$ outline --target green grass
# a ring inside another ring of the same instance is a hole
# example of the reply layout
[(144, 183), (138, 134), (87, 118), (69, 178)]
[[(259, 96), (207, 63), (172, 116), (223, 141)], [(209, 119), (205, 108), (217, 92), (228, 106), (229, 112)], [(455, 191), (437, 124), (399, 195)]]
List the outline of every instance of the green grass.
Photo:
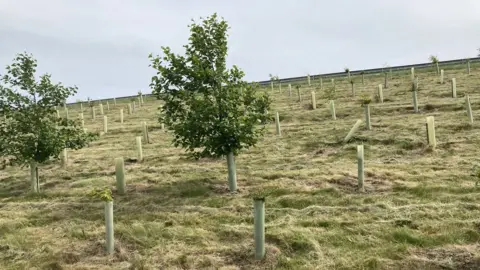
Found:
[[(192, 160), (171, 144), (172, 134), (162, 131), (156, 117), (160, 102), (148, 97), (144, 105), (131, 115), (127, 115), (126, 102), (118, 99), (116, 107), (110, 101), (110, 111), (104, 110), (109, 118), (109, 132), (85, 149), (69, 152), (68, 170), (62, 170), (59, 161), (40, 166), (41, 194), (29, 193), (28, 168), (8, 167), (0, 171), (0, 269), (183, 269), (478, 269), (480, 265), (478, 243), (480, 239), (480, 189), (475, 187), (475, 178), (471, 176), (473, 165), (478, 163), (478, 123), (470, 127), (463, 103), (463, 94), (469, 92), (475, 117), (480, 105), (480, 94), (473, 91), (480, 82), (480, 68), (472, 64), (472, 76), (467, 76), (463, 65), (454, 70), (445, 66), (445, 84), (440, 85), (433, 70), (416, 70), (419, 80), (419, 115), (412, 112), (409, 73), (395, 73), (384, 93), (385, 104), (371, 103), (372, 130), (368, 131), (362, 126), (347, 145), (341, 142), (357, 119), (363, 119), (364, 111), (359, 102), (361, 95), (373, 95), (383, 79), (383, 75), (367, 75), (363, 87), (360, 76), (353, 76), (357, 98), (351, 98), (350, 84), (345, 79), (336, 78), (336, 121), (332, 120), (323, 90), (316, 89), (317, 110), (310, 110), (310, 89), (304, 85), (301, 89), (303, 101), (297, 102), (296, 89), (288, 97), (288, 86), (284, 83), (282, 94), (275, 88), (271, 113), (279, 112), (282, 126), (282, 137), (275, 136), (275, 126), (271, 122), (267, 127), (267, 133), (258, 146), (237, 156), (238, 194), (228, 194), (226, 160)], [(104, 251), (104, 211), (102, 203), (92, 201), (86, 196), (90, 188), (112, 186), (114, 199), (116, 254), (108, 257)], [(266, 196), (266, 258), (261, 262), (254, 261), (252, 198), (257, 195)], [(126, 158), (127, 195), (121, 196), (115, 192), (114, 160), (117, 156)], [(357, 191), (356, 144), (365, 144), (365, 194)], [(144, 162), (136, 162), (135, 136), (141, 135), (141, 121), (146, 121), (150, 129), (151, 144), (144, 144)], [(433, 151), (427, 146), (424, 117), (434, 115), (438, 147)], [(85, 124), (88, 130), (102, 131), (102, 120), (97, 109), (97, 120), (90, 119), (90, 108), (84, 105)], [(457, 99), (449, 98), (451, 77), (457, 78)], [(80, 112), (80, 105), (69, 105), (69, 114), (72, 118)], [(118, 121), (120, 108), (124, 108), (125, 120), (123, 127)], [(330, 89), (330, 79), (323, 79), (324, 89)]]

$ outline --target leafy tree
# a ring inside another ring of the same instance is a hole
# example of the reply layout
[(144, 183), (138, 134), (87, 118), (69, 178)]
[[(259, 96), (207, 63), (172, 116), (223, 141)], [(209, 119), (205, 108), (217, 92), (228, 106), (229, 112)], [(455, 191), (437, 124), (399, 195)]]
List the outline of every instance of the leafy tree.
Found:
[(94, 107), (96, 105), (94, 100), (93, 100), (89, 97), (87, 97), (88, 106), (90, 107)]
[(274, 83), (277, 82), (277, 84), (279, 80), (279, 76), (277, 75), (273, 76), (275, 75), (269, 74), (270, 79), (271, 83), (271, 89), (273, 92)]
[(269, 74), (270, 80), (274, 82), (279, 80), (279, 76), (277, 75), (275, 75)]
[(64, 148), (78, 149), (83, 147), (90, 141), (94, 139), (96, 135), (84, 131), (76, 121), (57, 117), (54, 107), (76, 93), (77, 87), (65, 87), (61, 83), (53, 84), (50, 74), (40, 75), (38, 82), (35, 77), (37, 62), (31, 54), (21, 53), (16, 56), (11, 65), (7, 66), (6, 73), (0, 77), (0, 112), (5, 115), (7, 120), (0, 123), (0, 155), (9, 159), (11, 164), (30, 165), (32, 189), (35, 193), (39, 191), (38, 172), (38, 165), (46, 162), (52, 157), (57, 158)]
[(433, 55), (432, 54), (429, 58), (430, 62), (435, 65), (436, 65), (436, 69), (437, 75), (440, 74), (439, 63), (438, 57)]
[(152, 77), (151, 87), (157, 98), (164, 101), (159, 121), (167, 126), (174, 133), (173, 144), (183, 148), (195, 158), (227, 156), (229, 187), (231, 192), (236, 192), (236, 177), (234, 156), (238, 155), (241, 150), (254, 146), (263, 134), (264, 128), (258, 124), (264, 122), (268, 119), (268, 111), (270, 100), (267, 94), (256, 91), (256, 87), (242, 80), (244, 72), (234, 65), (230, 70), (226, 67), (228, 24), (224, 19), (218, 19), (216, 13), (199, 23), (194, 22), (189, 26), (190, 30), (189, 43), (184, 46), (186, 50), (184, 56), (174, 54), (169, 47), (162, 47), (163, 57), (149, 55), (151, 65), (158, 73)]

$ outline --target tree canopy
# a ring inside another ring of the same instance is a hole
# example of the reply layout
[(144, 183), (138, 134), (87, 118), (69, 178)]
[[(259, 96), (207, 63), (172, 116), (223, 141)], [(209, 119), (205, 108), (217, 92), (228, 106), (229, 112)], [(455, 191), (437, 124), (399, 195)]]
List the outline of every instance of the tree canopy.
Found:
[(97, 135), (85, 132), (75, 120), (57, 117), (55, 107), (61, 104), (70, 96), (76, 93), (77, 87), (65, 87), (60, 83), (53, 83), (50, 74), (40, 75), (38, 81), (35, 77), (37, 62), (31, 54), (21, 53), (16, 56), (11, 65), (7, 66), (5, 75), (0, 75), (0, 114), (4, 115), (4, 120), (0, 122), (0, 155), (7, 158), (13, 164), (36, 166), (37, 163), (43, 163), (53, 157), (57, 158), (64, 148), (78, 149), (83, 147)]
[(158, 73), (152, 77), (151, 86), (155, 95), (164, 102), (159, 121), (163, 123), (174, 132), (174, 145), (183, 147), (196, 158), (205, 157), (218, 157), (232, 153), (236, 155), (241, 150), (255, 145), (263, 132), (263, 128), (259, 123), (267, 121), (270, 102), (267, 94), (256, 91), (256, 87), (243, 80), (245, 73), (235, 65), (228, 70), (226, 63), (227, 52), (228, 24), (225, 20), (218, 18), (216, 13), (198, 23), (194, 21), (189, 25), (190, 31), (189, 43), (185, 47), (185, 55), (174, 54), (169, 47), (162, 47), (163, 56), (154, 56), (150, 54), (151, 65)]

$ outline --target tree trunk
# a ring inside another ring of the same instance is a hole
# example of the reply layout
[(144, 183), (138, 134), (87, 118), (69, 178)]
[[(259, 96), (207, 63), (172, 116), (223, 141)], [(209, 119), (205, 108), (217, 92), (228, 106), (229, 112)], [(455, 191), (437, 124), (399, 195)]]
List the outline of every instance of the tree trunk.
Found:
[(230, 192), (234, 193), (235, 191), (236, 193), (237, 185), (236, 172), (236, 168), (234, 155), (231, 151), (227, 156), (228, 176), (229, 188)]
[(33, 192), (38, 193), (39, 191), (39, 183), (38, 174), (37, 165), (36, 161), (30, 161), (30, 178), (32, 190)]

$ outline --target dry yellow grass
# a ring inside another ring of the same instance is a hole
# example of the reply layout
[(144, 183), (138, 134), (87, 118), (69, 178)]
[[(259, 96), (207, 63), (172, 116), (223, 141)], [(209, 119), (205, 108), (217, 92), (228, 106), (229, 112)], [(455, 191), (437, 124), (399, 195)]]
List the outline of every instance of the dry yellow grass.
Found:
[[(421, 112), (414, 115), (411, 103), (409, 74), (395, 74), (384, 93), (385, 104), (372, 103), (372, 131), (367, 131), (362, 127), (348, 144), (339, 143), (358, 118), (363, 120), (364, 114), (357, 97), (352, 99), (349, 82), (337, 79), (336, 103), (337, 121), (332, 120), (324, 96), (324, 90), (317, 90), (317, 110), (309, 110), (309, 89), (302, 87), (303, 101), (297, 103), (296, 90), (289, 98), (287, 85), (282, 85), (283, 93), (273, 92), (273, 112), (281, 112), (282, 136), (276, 137), (274, 124), (269, 124), (266, 136), (257, 147), (243, 153), (237, 159), (239, 194), (228, 194), (226, 164), (224, 160), (189, 160), (181, 149), (174, 148), (170, 143), (171, 135), (162, 131), (156, 119), (159, 103), (151, 98), (132, 115), (128, 115), (124, 102), (104, 110), (109, 117), (109, 132), (85, 149), (69, 152), (68, 170), (63, 169), (58, 161), (40, 167), (41, 195), (29, 194), (28, 168), (9, 167), (0, 173), (0, 269), (478, 269), (480, 265), (479, 253), (480, 227), (480, 190), (476, 188), (472, 168), (479, 160), (477, 150), (480, 145), (478, 122), (469, 127), (462, 94), (470, 94), (475, 117), (480, 121), (480, 67), (472, 66), (472, 76), (467, 76), (464, 67), (457, 69), (445, 67), (446, 83), (441, 86), (435, 73), (417, 70), (420, 80), (419, 104)], [(127, 195), (114, 197), (116, 252), (114, 256), (105, 256), (103, 205), (85, 196), (93, 187), (115, 186), (114, 161), (115, 157), (136, 158), (135, 137), (141, 135), (141, 121), (147, 121), (150, 127), (151, 144), (144, 144), (144, 162), (126, 162)], [(260, 262), (253, 261), (253, 233), (252, 196), (259, 192), (266, 194), (266, 259)], [(356, 192), (356, 144), (365, 144), (366, 194)], [(426, 143), (425, 116), (435, 116), (438, 149), (430, 151)], [(384, 76), (366, 76), (365, 87), (355, 76), (357, 96), (374, 93)], [(90, 130), (102, 130), (102, 117), (91, 120), (90, 111), (85, 107), (85, 125)], [(449, 80), (452, 76), (457, 78), (457, 99), (451, 98)], [(119, 108), (124, 108), (125, 122), (123, 126), (119, 123)], [(69, 109), (70, 118), (79, 114), (78, 104)], [(324, 80), (324, 89), (329, 88), (330, 80)]]

